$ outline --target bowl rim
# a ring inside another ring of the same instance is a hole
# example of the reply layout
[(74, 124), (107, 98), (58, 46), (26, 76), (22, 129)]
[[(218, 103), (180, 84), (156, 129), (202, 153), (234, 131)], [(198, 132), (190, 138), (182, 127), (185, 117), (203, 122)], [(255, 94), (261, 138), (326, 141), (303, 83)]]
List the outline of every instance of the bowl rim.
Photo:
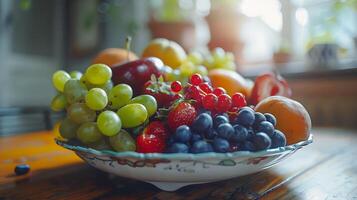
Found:
[(297, 150), (303, 147), (312, 143), (313, 141), (313, 134), (310, 134), (308, 139), (294, 144), (283, 147), (281, 147), (254, 152), (248, 151), (240, 151), (225, 153), (219, 153), (213, 152), (196, 154), (188, 153), (140, 153), (131, 151), (123, 152), (117, 152), (110, 150), (98, 150), (86, 147), (75, 145), (70, 144), (63, 140), (59, 138), (55, 138), (55, 140), (58, 145), (70, 150), (82, 152), (92, 154), (99, 156), (106, 156), (118, 158), (123, 158), (148, 159), (159, 159), (182, 160), (182, 159), (189, 160), (193, 160), (211, 158), (223, 158), (229, 159), (227, 158), (244, 157), (256, 157), (280, 154)]

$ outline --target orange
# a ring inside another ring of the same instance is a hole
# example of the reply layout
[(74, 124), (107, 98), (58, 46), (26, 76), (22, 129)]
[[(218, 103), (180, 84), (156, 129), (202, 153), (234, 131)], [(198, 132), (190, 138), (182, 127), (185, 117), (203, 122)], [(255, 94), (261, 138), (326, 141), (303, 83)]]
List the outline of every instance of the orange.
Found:
[(97, 54), (92, 63), (92, 64), (96, 64), (99, 63), (108, 65), (110, 67), (120, 63), (135, 60), (139, 58), (132, 52), (125, 49), (117, 48), (109, 48), (103, 50)]
[(294, 100), (285, 97), (279, 96), (272, 96), (264, 99), (260, 102), (258, 104), (255, 108), (256, 112), (266, 113), (270, 113), (275, 116), (277, 120), (277, 124), (276, 128), (281, 131), (285, 134), (287, 140), (287, 144), (292, 144), (308, 139), (310, 133), (311, 127), (311, 120), (309, 115), (307, 111), (302, 104)]
[(230, 70), (220, 69), (214, 69), (209, 71), (208, 76), (210, 79), (213, 87), (223, 87), (231, 97), (234, 93), (239, 92), (243, 94), (247, 97), (249, 97), (252, 86), (252, 84), (241, 76), (241, 75), (236, 72)]
[(142, 56), (143, 57), (157, 57), (161, 59), (165, 65), (167, 65), (175, 69), (179, 67), (186, 58), (187, 57), (186, 53), (182, 47), (177, 43), (163, 38), (158, 38), (153, 40), (152, 40), (144, 50)]

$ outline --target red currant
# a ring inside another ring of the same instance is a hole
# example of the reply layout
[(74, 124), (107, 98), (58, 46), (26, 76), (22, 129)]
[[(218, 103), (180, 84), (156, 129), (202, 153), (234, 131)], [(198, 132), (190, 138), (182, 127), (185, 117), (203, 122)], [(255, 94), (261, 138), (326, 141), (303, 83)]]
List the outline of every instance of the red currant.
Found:
[(232, 100), (230, 96), (226, 94), (223, 94), (218, 97), (217, 105), (216, 107), (217, 111), (221, 112), (225, 112), (229, 110), (231, 108), (232, 104)]
[(201, 83), (200, 85), (199, 83), (199, 88), (203, 91), (208, 94), (213, 92), (213, 90), (211, 86), (207, 83)]
[(205, 97), (205, 94), (204, 94), (200, 92), (195, 92), (193, 95), (193, 99), (197, 101), (199, 103), (201, 103), (203, 98)]
[(205, 95), (202, 101), (203, 106), (204, 108), (209, 110), (213, 110), (216, 106), (218, 99), (216, 95), (212, 93), (209, 93), (211, 94), (207, 94), (206, 97)]
[(246, 106), (247, 104), (245, 97), (242, 93), (235, 93), (232, 97), (232, 103), (233, 107), (237, 107), (240, 108)]
[(214, 89), (213, 92), (216, 96), (218, 96), (222, 95), (226, 93), (226, 90), (225, 89), (221, 87), (218, 87)]
[(202, 83), (202, 76), (201, 75), (196, 73), (197, 74), (193, 74), (190, 79), (190, 83), (197, 86), (198, 85), (201, 83)]
[(176, 93), (180, 92), (182, 88), (182, 86), (180, 82), (179, 81), (175, 81), (171, 83), (171, 90)]

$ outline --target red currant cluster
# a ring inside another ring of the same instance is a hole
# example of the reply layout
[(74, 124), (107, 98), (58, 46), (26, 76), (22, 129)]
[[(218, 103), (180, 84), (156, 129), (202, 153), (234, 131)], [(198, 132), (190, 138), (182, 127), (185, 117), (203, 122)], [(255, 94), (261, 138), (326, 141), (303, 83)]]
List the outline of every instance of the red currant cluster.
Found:
[(235, 93), (234, 95), (230, 96), (226, 93), (225, 89), (221, 87), (213, 88), (208, 82), (204, 82), (201, 75), (197, 74), (193, 74), (185, 88), (183, 88), (181, 83), (178, 81), (171, 82), (171, 90), (177, 94), (184, 89), (184, 94), (185, 99), (192, 99), (196, 101), (195, 106), (200, 108), (202, 107), (213, 112), (221, 113), (226, 112), (237, 112), (239, 108), (243, 107), (247, 105), (245, 97), (242, 93)]

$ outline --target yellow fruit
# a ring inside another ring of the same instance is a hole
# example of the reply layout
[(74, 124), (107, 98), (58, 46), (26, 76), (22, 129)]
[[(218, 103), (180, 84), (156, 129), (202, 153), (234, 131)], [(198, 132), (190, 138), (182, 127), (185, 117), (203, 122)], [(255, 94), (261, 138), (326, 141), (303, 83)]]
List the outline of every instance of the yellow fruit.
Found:
[(92, 63), (93, 64), (99, 64), (99, 63), (108, 65), (110, 67), (123, 62), (132, 61), (138, 59), (138, 57), (132, 52), (130, 50), (128, 54), (128, 51), (126, 49), (116, 48), (107, 48), (109, 49), (105, 49), (97, 54)]
[(251, 88), (251, 86), (241, 75), (236, 72), (230, 70), (220, 69), (213, 69), (208, 72), (208, 76), (210, 79), (213, 87), (223, 87), (231, 97), (234, 93), (239, 92), (243, 94), (247, 97), (249, 96)]
[(157, 57), (161, 59), (165, 65), (167, 65), (173, 68), (178, 68), (186, 58), (187, 56), (184, 50), (178, 43), (162, 38), (159, 38), (152, 40), (144, 50), (142, 56), (143, 57)]
[(277, 120), (277, 124), (276, 128), (281, 131), (285, 134), (287, 140), (287, 144), (292, 144), (308, 139), (310, 134), (311, 126), (311, 120), (309, 115), (306, 109), (298, 102), (294, 100), (285, 97), (279, 96), (272, 96), (264, 99), (260, 102), (258, 104), (255, 108), (256, 112), (266, 113), (270, 113), (275, 116)]

